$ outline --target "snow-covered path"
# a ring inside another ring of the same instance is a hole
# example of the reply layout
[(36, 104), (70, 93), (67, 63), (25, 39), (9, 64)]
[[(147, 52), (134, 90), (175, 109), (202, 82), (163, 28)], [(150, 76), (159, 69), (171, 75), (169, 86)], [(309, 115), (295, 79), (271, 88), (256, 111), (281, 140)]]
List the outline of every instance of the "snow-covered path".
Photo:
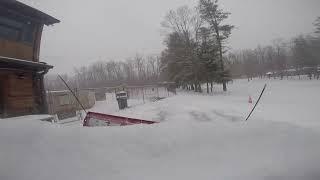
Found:
[[(0, 180), (44, 180), (67, 179), (82, 180), (119, 179), (123, 180), (132, 179), (146, 179), (150, 180), (177, 179), (190, 180), (197, 179), (252, 180), (261, 179), (320, 180), (320, 150), (319, 111), (317, 107), (319, 103), (320, 81), (305, 81), (255, 80), (249, 83), (244, 80), (237, 80), (229, 87), (230, 91), (226, 94), (220, 93), (220, 89), (215, 89), (216, 94), (210, 96), (193, 93), (187, 93), (181, 92), (176, 96), (158, 102), (142, 104), (138, 102), (131, 108), (124, 111), (117, 111), (116, 107), (99, 102), (93, 110), (102, 111), (114, 114), (161, 121), (159, 124), (144, 126), (85, 128), (78, 126), (67, 126), (37, 121), (30, 117), (26, 119), (19, 118), (0, 120)], [(265, 95), (249, 122), (243, 121), (252, 106), (248, 102), (248, 95), (252, 95), (255, 101), (265, 81), (269, 81), (269, 85)]]

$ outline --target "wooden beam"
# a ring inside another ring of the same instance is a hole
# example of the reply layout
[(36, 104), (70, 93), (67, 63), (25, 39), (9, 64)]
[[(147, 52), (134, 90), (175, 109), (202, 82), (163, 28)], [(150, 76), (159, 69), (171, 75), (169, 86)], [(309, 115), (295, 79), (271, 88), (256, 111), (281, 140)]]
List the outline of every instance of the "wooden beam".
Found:
[(39, 86), (40, 90), (41, 98), (42, 102), (41, 100), (42, 104), (41, 104), (42, 106), (42, 110), (41, 110), (42, 112), (40, 113), (47, 114), (48, 114), (49, 110), (48, 109), (48, 104), (46, 96), (46, 91), (44, 85), (44, 75), (41, 75), (40, 78), (40, 88)]
[(37, 25), (34, 38), (33, 49), (33, 61), (38, 62), (39, 62), (40, 49), (42, 34), (43, 29), (43, 25)]

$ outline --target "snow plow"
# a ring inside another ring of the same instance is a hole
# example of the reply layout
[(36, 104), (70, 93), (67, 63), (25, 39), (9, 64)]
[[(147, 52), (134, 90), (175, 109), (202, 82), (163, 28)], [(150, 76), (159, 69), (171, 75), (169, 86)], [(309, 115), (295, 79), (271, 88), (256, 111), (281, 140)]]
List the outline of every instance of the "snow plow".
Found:
[(124, 126), (142, 124), (154, 124), (158, 122), (131, 118), (118, 116), (111, 115), (93, 112), (88, 112), (83, 122), (83, 126), (86, 127), (113, 126)]
[[(154, 121), (150, 121), (139, 119), (131, 118), (119, 116), (105, 114), (93, 112), (87, 112), (86, 110), (78, 98), (65, 81), (59, 74), (58, 76), (70, 91), (76, 100), (82, 108), (82, 109), (86, 114), (85, 118), (83, 122), (83, 126), (85, 127), (114, 126), (124, 126), (140, 124), (153, 124), (158, 123)], [(127, 106), (126, 101), (125, 104), (120, 105), (126, 107)]]

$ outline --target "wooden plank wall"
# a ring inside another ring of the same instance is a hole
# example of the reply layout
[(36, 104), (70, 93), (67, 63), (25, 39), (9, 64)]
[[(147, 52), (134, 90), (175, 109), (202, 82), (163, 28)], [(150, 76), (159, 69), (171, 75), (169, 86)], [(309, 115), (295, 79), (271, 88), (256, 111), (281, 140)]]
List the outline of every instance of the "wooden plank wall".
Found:
[(33, 60), (33, 45), (25, 44), (20, 42), (16, 42), (8, 40), (0, 39), (0, 55), (2, 56), (14, 58), (26, 60)]
[(33, 78), (31, 73), (27, 74), (24, 74), (23, 78), (20, 79), (15, 73), (8, 74), (7, 89), (6, 93), (7, 91), (6, 108), (7, 114), (12, 115), (19, 115), (30, 114), (36, 111), (37, 107), (35, 105), (35, 100), (33, 82)]
[(4, 111), (3, 113), (4, 107), (4, 97), (5, 99), (4, 93), (5, 89), (4, 91), (5, 87), (6, 83), (5, 84), (6, 80), (6, 76), (4, 76), (1, 72), (0, 74), (0, 118), (3, 117), (4, 113), (3, 115)]

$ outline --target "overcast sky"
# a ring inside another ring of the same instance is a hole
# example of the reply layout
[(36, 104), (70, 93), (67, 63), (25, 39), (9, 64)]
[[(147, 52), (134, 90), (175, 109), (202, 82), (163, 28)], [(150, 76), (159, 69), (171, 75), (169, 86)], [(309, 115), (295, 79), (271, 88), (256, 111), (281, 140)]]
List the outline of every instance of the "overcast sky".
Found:
[[(43, 32), (41, 55), (42, 60), (56, 67), (50, 73), (73, 73), (73, 67), (77, 67), (101, 60), (122, 60), (133, 56), (137, 53), (148, 55), (151, 54), (158, 54), (164, 49), (163, 42), (164, 37), (162, 33), (160, 24), (167, 11), (184, 5), (188, 5), (192, 6), (197, 4), (197, 0), (20, 0), (20, 1), (39, 9), (61, 20), (61, 23), (53, 26), (46, 27)], [(288, 39), (300, 34), (308, 34), (313, 32), (313, 23), (317, 16), (320, 16), (320, 0), (220, 0), (220, 4), (228, 11), (232, 13), (228, 22), (233, 23), (236, 27), (230, 40), (229, 47), (235, 49), (253, 48), (260, 44), (263, 45), (271, 43), (273, 39), (281, 38)]]

